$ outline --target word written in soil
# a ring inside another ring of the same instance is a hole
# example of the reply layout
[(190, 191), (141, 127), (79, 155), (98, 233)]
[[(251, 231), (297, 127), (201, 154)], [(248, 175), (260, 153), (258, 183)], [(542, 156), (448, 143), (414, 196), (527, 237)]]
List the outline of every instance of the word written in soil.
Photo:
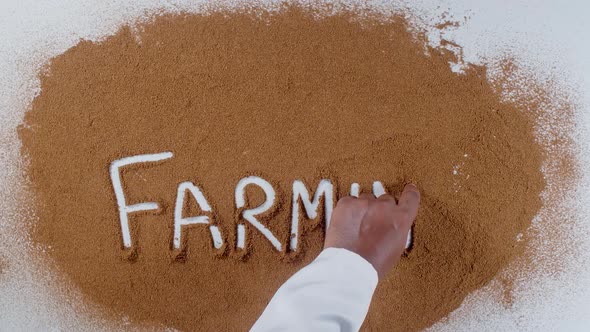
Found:
[[(294, 180), (292, 188), (292, 209), (289, 247), (288, 251), (296, 251), (298, 246), (299, 232), (299, 202), (301, 202), (307, 218), (312, 219), (317, 218), (319, 205), (323, 196), (324, 205), (325, 229), (328, 228), (334, 204), (334, 187), (329, 179), (321, 179), (312, 198), (305, 184), (300, 180)], [(127, 204), (121, 181), (120, 168), (133, 164), (157, 162), (172, 158), (173, 152), (162, 152), (164, 153), (138, 155), (115, 160), (110, 167), (110, 175), (118, 206), (123, 245), (126, 249), (132, 247), (132, 240), (129, 225), (129, 214), (141, 211), (157, 210), (159, 206), (154, 202), (144, 202), (131, 205)], [(173, 249), (180, 249), (183, 226), (195, 224), (208, 225), (212, 239), (213, 246), (219, 250), (224, 244), (224, 238), (217, 226), (210, 224), (210, 218), (206, 215), (183, 217), (184, 202), (187, 191), (191, 194), (202, 211), (211, 213), (212, 209), (199, 187), (188, 181), (178, 184), (174, 213), (174, 224)], [(258, 176), (248, 176), (238, 181), (235, 190), (235, 204), (237, 209), (243, 209), (246, 203), (245, 190), (248, 185), (255, 185), (261, 188), (265, 195), (265, 202), (256, 208), (244, 209), (241, 213), (241, 217), (267, 238), (277, 251), (281, 252), (285, 250), (282, 244), (273, 233), (255, 217), (265, 212), (274, 205), (276, 197), (275, 191), (269, 182)], [(246, 238), (246, 228), (244, 223), (237, 223), (237, 232), (236, 247), (242, 250), (245, 246)], [(375, 181), (372, 189), (375, 196), (385, 195), (385, 189), (381, 182)], [(360, 189), (359, 183), (351, 183), (350, 195), (358, 197)], [(406, 240), (406, 249), (411, 245), (411, 230)]]

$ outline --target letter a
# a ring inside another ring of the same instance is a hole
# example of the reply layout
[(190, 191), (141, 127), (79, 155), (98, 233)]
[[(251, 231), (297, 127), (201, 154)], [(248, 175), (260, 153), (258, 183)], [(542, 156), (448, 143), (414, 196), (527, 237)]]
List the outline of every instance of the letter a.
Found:
[[(204, 215), (186, 218), (182, 217), (186, 191), (188, 190), (192, 195), (203, 212), (211, 212), (211, 208), (200, 189), (191, 182), (182, 182), (178, 187), (174, 215), (174, 232), (173, 243), (174, 249), (179, 249), (181, 246), (181, 238), (182, 226), (193, 224), (209, 224), (209, 217)], [(209, 227), (215, 249), (219, 249), (224, 244), (218, 226), (210, 225)]]

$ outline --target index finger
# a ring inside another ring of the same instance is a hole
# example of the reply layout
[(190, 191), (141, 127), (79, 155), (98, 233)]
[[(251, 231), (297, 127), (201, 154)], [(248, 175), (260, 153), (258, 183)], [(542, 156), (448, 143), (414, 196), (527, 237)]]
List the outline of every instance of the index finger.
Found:
[(420, 202), (420, 197), (421, 197), (420, 193), (418, 189), (415, 185), (411, 184), (407, 184), (404, 189), (401, 195), (399, 200), (398, 205), (407, 209), (412, 221), (416, 218)]

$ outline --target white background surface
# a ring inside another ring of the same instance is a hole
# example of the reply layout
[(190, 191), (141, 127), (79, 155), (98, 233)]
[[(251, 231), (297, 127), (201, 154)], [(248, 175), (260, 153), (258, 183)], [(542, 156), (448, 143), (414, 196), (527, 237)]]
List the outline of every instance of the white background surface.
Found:
[[(129, 327), (124, 321), (112, 324), (89, 312), (75, 291), (65, 295), (42, 268), (31, 263), (26, 235), (17, 222), (26, 211), (16, 205), (14, 197), (20, 192), (21, 179), (18, 166), (18, 141), (15, 130), (36, 90), (35, 75), (41, 63), (73, 46), (80, 38), (95, 39), (115, 32), (119, 25), (132, 18), (141, 16), (146, 10), (163, 9), (195, 8), (195, 1), (130, 1), (60, 0), (50, 1), (28, 0), (0, 1), (0, 261), (7, 263), (6, 273), (0, 276), (0, 330), (56, 330), (63, 329), (90, 330)], [(477, 63), (509, 53), (529, 64), (540, 80), (551, 78), (568, 89), (579, 105), (576, 136), (580, 145), (579, 157), (583, 165), (590, 164), (590, 39), (587, 35), (590, 31), (590, 2), (582, 0), (576, 1), (442, 1), (418, 0), (404, 4), (428, 22), (439, 20), (444, 11), (463, 24), (444, 35), (463, 46), (465, 60)], [(535, 331), (590, 331), (590, 208), (590, 166), (585, 166), (584, 176), (575, 190), (575, 200), (571, 207), (577, 217), (570, 227), (572, 241), (565, 245), (563, 260), (564, 272), (556, 276), (550, 273), (527, 280), (517, 289), (515, 304), (508, 309), (498, 303), (492, 285), (481, 290), (466, 299), (465, 304), (445, 321), (434, 326), (432, 330), (455, 331), (508, 331), (512, 330)], [(376, 1), (375, 5), (390, 6), (389, 1)], [(438, 33), (432, 33), (433, 40), (438, 39)], [(394, 1), (397, 7), (404, 5), (399, 1)]]

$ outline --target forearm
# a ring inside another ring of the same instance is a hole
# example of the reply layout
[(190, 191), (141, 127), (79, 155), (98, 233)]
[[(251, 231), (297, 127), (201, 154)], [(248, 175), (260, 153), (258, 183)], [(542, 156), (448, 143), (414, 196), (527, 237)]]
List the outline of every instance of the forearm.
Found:
[(345, 249), (329, 248), (323, 251), (314, 261), (287, 280), (276, 293), (263, 313), (251, 330), (255, 332), (272, 330), (289, 331), (358, 331), (366, 316), (378, 279), (377, 273), (371, 264), (359, 255)]

